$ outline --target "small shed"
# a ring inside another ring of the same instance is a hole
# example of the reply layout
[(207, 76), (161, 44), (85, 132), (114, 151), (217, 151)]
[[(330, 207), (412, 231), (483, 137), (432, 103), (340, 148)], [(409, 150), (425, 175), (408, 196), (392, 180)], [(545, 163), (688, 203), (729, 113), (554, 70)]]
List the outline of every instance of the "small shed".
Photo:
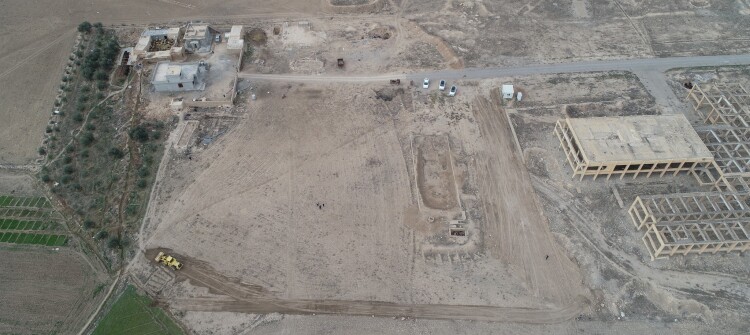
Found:
[(513, 85), (508, 84), (504, 84), (503, 86), (502, 84), (502, 91), (501, 89), (503, 99), (512, 99), (514, 94), (514, 89)]

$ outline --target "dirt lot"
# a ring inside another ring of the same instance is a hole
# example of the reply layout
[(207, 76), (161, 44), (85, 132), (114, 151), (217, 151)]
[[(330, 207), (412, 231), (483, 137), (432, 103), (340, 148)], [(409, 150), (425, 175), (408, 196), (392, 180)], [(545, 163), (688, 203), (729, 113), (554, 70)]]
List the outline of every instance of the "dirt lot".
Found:
[[(421, 317), (419, 304), (484, 305), (523, 310), (561, 310), (576, 314), (587, 296), (574, 263), (557, 247), (538, 206), (527, 175), (514, 151), (507, 120), (484, 88), (467, 88), (465, 94), (450, 100), (436, 91), (386, 85), (270, 85), (258, 87), (258, 100), (248, 104), (240, 122), (204, 149), (195, 148), (188, 160), (183, 153), (172, 152), (146, 231), (146, 248), (168, 248), (192, 262), (211, 266), (200, 276), (221, 274), (264, 289), (272, 298), (287, 301), (382, 301), (399, 305), (388, 313), (361, 307), (365, 314), (392, 315), (406, 308)], [(252, 307), (207, 307), (183, 298), (207, 299), (200, 287), (211, 289), (214, 293), (243, 298), (242, 290), (217, 286), (222, 280), (191, 277), (189, 270), (182, 273), (189, 281), (163, 291), (166, 301), (187, 310), (219, 309), (252, 311)], [(467, 236), (449, 236), (448, 225), (454, 222), (467, 228)], [(147, 282), (154, 267), (144, 264), (140, 280)], [(240, 260), (225, 255), (250, 254)], [(507, 185), (503, 193), (495, 185)]]

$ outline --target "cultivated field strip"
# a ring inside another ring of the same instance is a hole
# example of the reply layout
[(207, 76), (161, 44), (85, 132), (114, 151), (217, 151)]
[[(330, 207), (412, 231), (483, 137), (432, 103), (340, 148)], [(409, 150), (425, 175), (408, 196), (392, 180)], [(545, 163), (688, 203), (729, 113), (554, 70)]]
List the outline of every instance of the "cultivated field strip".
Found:
[(11, 244), (22, 244), (55, 247), (67, 245), (69, 237), (60, 233), (61, 229), (61, 225), (57, 222), (57, 218), (55, 214), (51, 209), (51, 204), (45, 197), (26, 197), (0, 196), (0, 244), (6, 243)]

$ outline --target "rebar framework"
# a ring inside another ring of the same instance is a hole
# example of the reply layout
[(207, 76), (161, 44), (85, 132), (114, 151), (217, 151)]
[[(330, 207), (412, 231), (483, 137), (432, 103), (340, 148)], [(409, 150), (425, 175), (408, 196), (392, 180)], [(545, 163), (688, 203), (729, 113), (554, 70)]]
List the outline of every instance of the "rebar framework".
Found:
[(684, 255), (691, 253), (701, 254), (705, 252), (715, 253), (720, 252), (745, 251), (750, 248), (750, 221), (718, 221), (714, 222), (683, 223), (664, 225), (653, 225), (648, 228), (642, 239), (648, 250), (652, 260), (668, 257), (678, 253)]
[(628, 211), (637, 230), (646, 229), (643, 240), (652, 259), (663, 258), (679, 253), (685, 255), (689, 253), (745, 251), (750, 247), (750, 192), (696, 192), (690, 193), (642, 196), (637, 197)]
[(688, 93), (688, 99), (693, 106), (695, 111), (703, 118), (706, 124), (723, 124), (734, 127), (750, 127), (750, 93), (739, 83), (715, 83), (702, 88), (698, 85), (694, 85)]
[(706, 146), (712, 153), (716, 163), (723, 175), (746, 174), (750, 173), (750, 127), (734, 128), (726, 128), (710, 127), (696, 130), (699, 135)]

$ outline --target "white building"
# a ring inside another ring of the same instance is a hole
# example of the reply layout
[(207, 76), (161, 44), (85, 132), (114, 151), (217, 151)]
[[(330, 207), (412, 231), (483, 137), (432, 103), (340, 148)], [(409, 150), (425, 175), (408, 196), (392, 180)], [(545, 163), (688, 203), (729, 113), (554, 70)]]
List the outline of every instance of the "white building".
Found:
[(502, 95), (503, 99), (512, 99), (514, 94), (514, 89), (513, 85), (505, 84), (503, 85), (502, 86)]
[(152, 79), (152, 83), (157, 92), (189, 91), (198, 90), (202, 90), (205, 88), (204, 73), (208, 70), (206, 65), (203, 61), (194, 63), (183, 63), (177, 64), (166, 62), (160, 62), (156, 65)]

